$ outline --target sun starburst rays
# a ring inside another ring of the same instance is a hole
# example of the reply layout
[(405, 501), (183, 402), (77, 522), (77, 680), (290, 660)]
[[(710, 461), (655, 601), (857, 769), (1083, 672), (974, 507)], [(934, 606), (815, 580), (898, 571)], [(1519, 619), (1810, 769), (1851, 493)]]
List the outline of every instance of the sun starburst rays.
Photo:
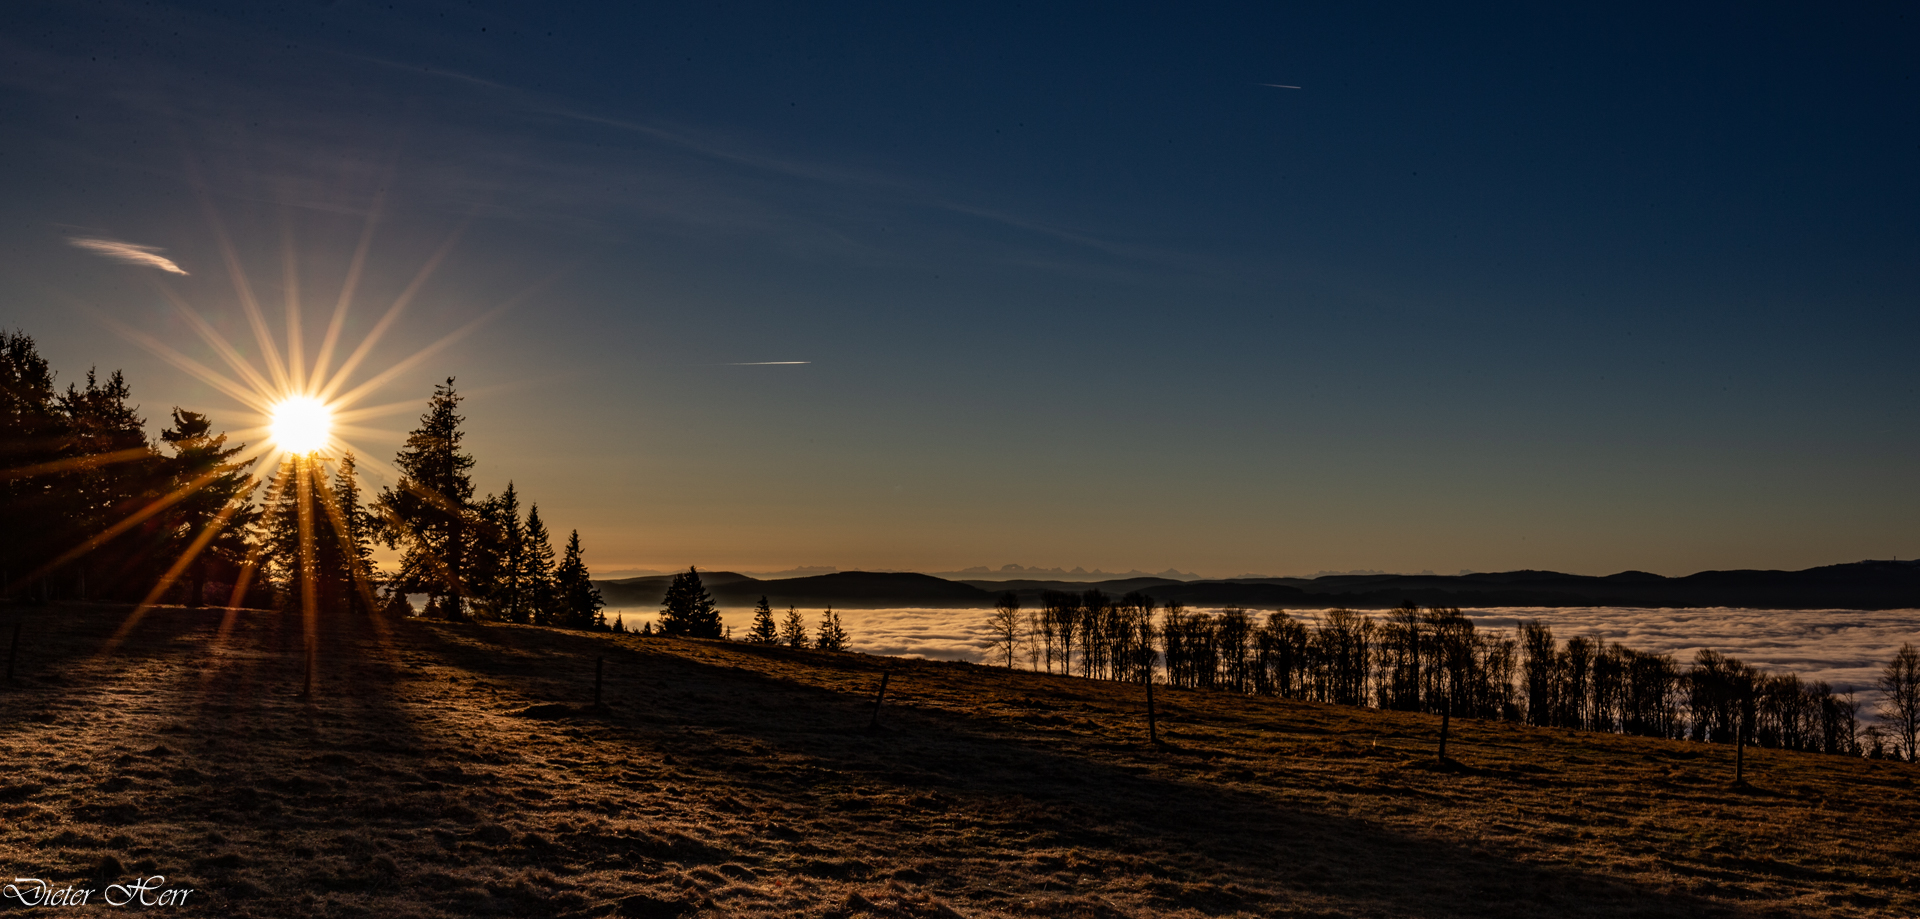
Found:
[[(87, 305), (77, 304), (104, 325), (239, 404), (226, 435), (247, 446), (228, 461), (251, 481), (241, 494), (181, 537), (185, 545), (101, 651), (109, 651), (170, 591), (243, 513), (263, 484), (273, 493), (291, 490), (297, 501), (298, 560), (290, 560), (287, 573), (300, 588), (303, 628), (311, 639), (317, 625), (313, 576), (316, 539), (327, 533), (350, 541), (348, 519), (325, 469), (356, 450), (349, 439), (398, 439), (400, 432), (365, 426), (365, 422), (418, 409), (418, 402), (359, 404), (398, 377), (523, 298), (517, 297), (358, 382), (354, 378), (453, 251), (465, 225), (449, 235), (349, 352), (335, 365), (369, 258), (381, 201), (377, 198), (359, 238), (317, 350), (308, 361), (302, 308), (300, 260), (290, 227), (283, 226), (280, 269), (284, 286), (284, 330), (276, 337), (244, 268), (244, 262), (211, 202), (203, 199), (214, 239), (226, 267), (232, 294), (259, 353), (246, 355), (174, 287), (158, 284), (159, 292), (224, 367), (219, 369)], [(14, 584), (24, 584), (58, 570), (133, 529), (142, 526), (207, 487), (219, 474), (207, 474), (157, 496)], [(144, 448), (0, 471), (0, 479), (47, 475), (150, 457)], [(226, 605), (230, 612), (242, 605), (267, 556), (263, 542), (250, 540)], [(352, 561), (354, 589), (362, 602), (373, 608), (371, 574), (356, 556)], [(381, 478), (399, 482), (398, 470), (366, 456), (358, 464)]]

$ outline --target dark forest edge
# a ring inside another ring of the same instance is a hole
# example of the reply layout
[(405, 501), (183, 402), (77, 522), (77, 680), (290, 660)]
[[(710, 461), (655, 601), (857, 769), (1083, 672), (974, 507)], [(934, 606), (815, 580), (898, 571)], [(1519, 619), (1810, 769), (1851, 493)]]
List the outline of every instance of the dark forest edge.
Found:
[[(130, 386), (120, 372), (58, 389), (53, 371), (27, 334), (0, 332), (0, 527), (0, 603), (37, 604), (71, 600), (288, 609), (318, 615), (349, 613), (508, 621), (588, 629), (616, 629), (589, 577), (577, 530), (558, 555), (536, 504), (522, 512), (520, 495), (511, 481), (501, 494), (476, 497), (453, 379), (435, 387), (424, 413), (393, 461), (399, 479), (375, 495), (365, 494), (352, 453), (284, 455), (269, 469), (217, 429), (209, 416), (175, 407), (171, 426), (151, 441)], [(376, 542), (401, 553), (395, 569), (381, 572), (372, 559)], [(412, 597), (425, 595), (425, 610), (414, 610)]]

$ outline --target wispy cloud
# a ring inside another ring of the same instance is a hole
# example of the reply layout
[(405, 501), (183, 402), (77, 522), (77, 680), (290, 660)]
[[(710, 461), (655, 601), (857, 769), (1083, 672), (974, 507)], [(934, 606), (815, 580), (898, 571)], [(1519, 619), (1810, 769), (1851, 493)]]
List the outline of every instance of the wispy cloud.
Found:
[(813, 363), (810, 361), (765, 361), (761, 362), (729, 362), (726, 366), (763, 366), (786, 365), (800, 365)]
[(1276, 84), (1266, 83), (1260, 83), (1255, 85), (1266, 87), (1284, 89), (1299, 90), (1303, 88), (1301, 86), (1293, 85)]
[(185, 276), (189, 273), (174, 262), (158, 253), (165, 250), (160, 248), (108, 239), (88, 237), (74, 237), (69, 240), (73, 246), (91, 251), (108, 258), (130, 264), (156, 268), (169, 273)]

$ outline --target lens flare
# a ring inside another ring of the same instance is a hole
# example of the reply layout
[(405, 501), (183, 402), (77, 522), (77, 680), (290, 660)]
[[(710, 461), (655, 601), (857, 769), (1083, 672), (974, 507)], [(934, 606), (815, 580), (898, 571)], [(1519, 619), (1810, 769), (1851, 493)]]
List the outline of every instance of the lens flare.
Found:
[(291, 396), (272, 406), (269, 433), (275, 444), (286, 452), (299, 455), (307, 455), (322, 449), (329, 443), (332, 426), (332, 412), (324, 403), (310, 396)]

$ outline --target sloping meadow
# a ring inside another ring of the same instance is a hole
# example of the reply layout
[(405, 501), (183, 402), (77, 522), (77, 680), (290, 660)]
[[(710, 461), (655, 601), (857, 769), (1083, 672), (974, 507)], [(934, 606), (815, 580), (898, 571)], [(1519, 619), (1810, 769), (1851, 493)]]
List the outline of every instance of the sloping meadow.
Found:
[(1745, 787), (1733, 787), (1730, 748), (1455, 720), (1447, 763), (1435, 759), (1436, 717), (1162, 689), (1156, 701), (1163, 745), (1147, 744), (1143, 688), (952, 663), (518, 627), (356, 621), (317, 624), (309, 698), (301, 622), (275, 613), (157, 609), (132, 622), (126, 608), (70, 607), (24, 612), (18, 680), (0, 691), (0, 873), (94, 895), (71, 914), (110, 913), (103, 891), (156, 877), (187, 897), (153, 912), (245, 916), (1166, 916), (1911, 915), (1920, 910), (1919, 766), (1750, 749)]

